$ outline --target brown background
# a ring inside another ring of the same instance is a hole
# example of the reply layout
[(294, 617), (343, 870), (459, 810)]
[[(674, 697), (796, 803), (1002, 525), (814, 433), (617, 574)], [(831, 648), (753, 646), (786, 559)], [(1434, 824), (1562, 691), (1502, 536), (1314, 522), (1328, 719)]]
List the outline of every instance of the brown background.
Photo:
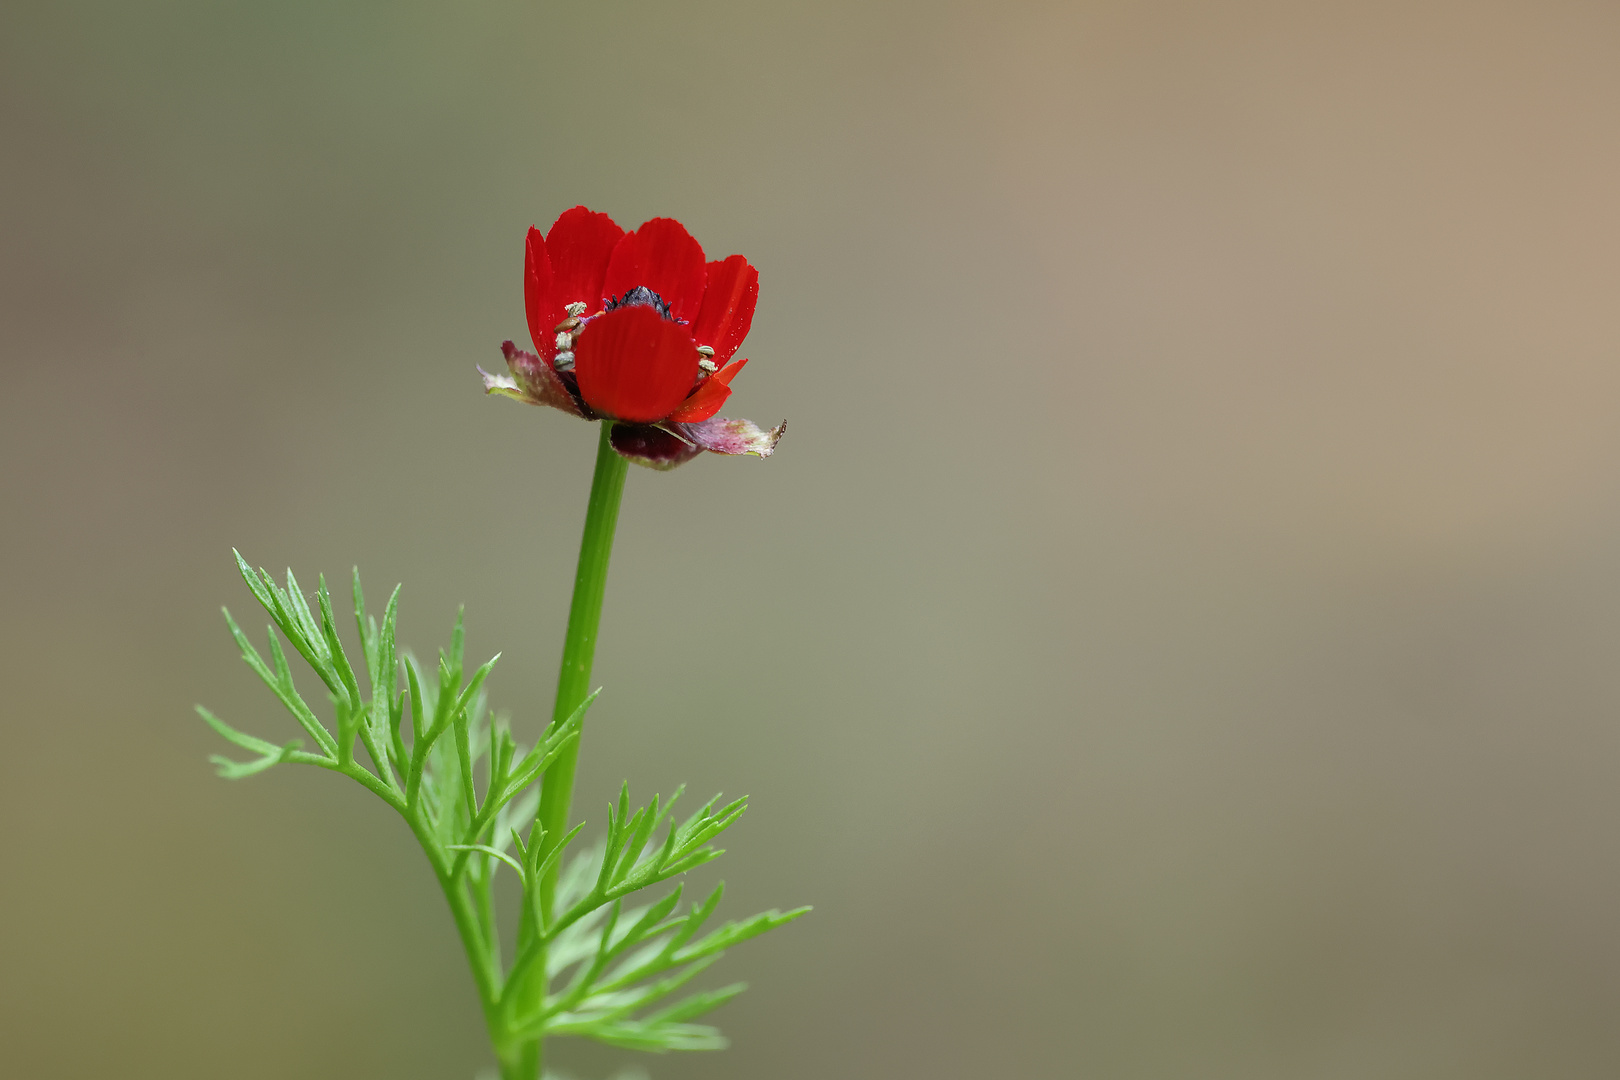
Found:
[[(654, 1077), (1595, 1078), (1620, 1075), (1620, 301), (1620, 10), (1611, 3), (1161, 3), (23, 4), (0, 7), (0, 589), (0, 1052), (15, 1077), (469, 1077), (487, 1058), (472, 992), (442, 904), (402, 827), (352, 784), (288, 767), (234, 786), (211, 777), (195, 701), (268, 738), (294, 733), (236, 658), (216, 608), (249, 613), (229, 547), (265, 565), (404, 583), (402, 636), (430, 654), (465, 601), (473, 653), (506, 652), (492, 689), (532, 735), (549, 702), (594, 440), (584, 424), (481, 396), (473, 368), (522, 331), (521, 233), (581, 201), (635, 223), (675, 215), (716, 255), (747, 253), (764, 286), (733, 413), (793, 427), (772, 461), (703, 459), (671, 475), (632, 475), (610, 588), (580, 811), (591, 819), (623, 776), (644, 796), (680, 782), (754, 795), (724, 863), (730, 914), (809, 901), (812, 917), (728, 958), (717, 973), (755, 986), (716, 1017), (736, 1041), (725, 1055), (650, 1060)], [(592, 1080), (624, 1055), (568, 1047), (556, 1060)]]

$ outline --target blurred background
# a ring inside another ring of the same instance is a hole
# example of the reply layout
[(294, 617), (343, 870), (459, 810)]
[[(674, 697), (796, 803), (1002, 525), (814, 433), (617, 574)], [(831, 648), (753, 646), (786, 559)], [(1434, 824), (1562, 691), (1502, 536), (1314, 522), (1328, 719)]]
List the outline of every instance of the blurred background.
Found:
[[(717, 256), (744, 252), (762, 272), (748, 370), (727, 413), (792, 427), (772, 460), (704, 458), (668, 475), (632, 472), (614, 560), (577, 813), (593, 821), (617, 785), (753, 795), (722, 864), (729, 915), (811, 902), (814, 915), (732, 955), (712, 975), (755, 987), (715, 1017), (735, 1042), (725, 1054), (646, 1060), (654, 1077), (1518, 1078), (1620, 1075), (1620, 184), (1620, 9), (1609, 3), (722, 3), (7, 3), (0, 10), (0, 680), (0, 1071), (20, 1077), (469, 1077), (489, 1060), (469, 977), (437, 890), (404, 828), (356, 785), (289, 766), (231, 785), (205, 763), (221, 746), (191, 706), (278, 741), (296, 729), (237, 658), (217, 609), (255, 616), (229, 556), (341, 579), (358, 563), (376, 595), (403, 581), (402, 638), (431, 655), (465, 602), (471, 654), (504, 653), (492, 694), (531, 738), (549, 709), (595, 441), (589, 426), (482, 394), (474, 367), (523, 334), (522, 233), (582, 201), (630, 226), (675, 215)], [(593, 1080), (632, 1056), (557, 1043), (553, 1062)]]

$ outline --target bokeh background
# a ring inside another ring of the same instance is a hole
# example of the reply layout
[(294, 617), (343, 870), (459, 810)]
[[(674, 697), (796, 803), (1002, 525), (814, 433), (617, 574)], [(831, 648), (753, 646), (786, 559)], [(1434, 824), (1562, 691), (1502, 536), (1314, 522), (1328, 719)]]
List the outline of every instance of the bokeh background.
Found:
[[(719, 1014), (730, 1052), (647, 1061), (654, 1077), (1508, 1078), (1620, 1076), (1620, 8), (1597, 0), (1431, 3), (723, 3), (24, 3), (0, 6), (0, 682), (0, 1070), (13, 1077), (469, 1077), (489, 1060), (469, 980), (440, 899), (405, 830), (356, 786), (289, 767), (234, 785), (212, 777), (195, 701), (266, 737), (295, 733), (235, 655), (217, 608), (250, 609), (228, 554), (341, 578), (358, 562), (376, 594), (403, 580), (403, 638), (431, 654), (465, 602), (473, 654), (505, 651), (492, 691), (531, 737), (549, 706), (595, 438), (585, 424), (481, 395), (474, 367), (522, 332), (522, 232), (583, 201), (630, 226), (657, 214), (683, 219), (715, 257), (742, 251), (761, 269), (763, 291), (732, 413), (793, 427), (772, 461), (703, 459), (672, 474), (632, 474), (611, 579), (579, 812), (592, 819), (623, 777), (643, 796), (679, 783), (754, 796), (723, 863), (729, 914), (812, 902), (813, 916), (733, 955), (713, 974), (755, 987)], [(628, 1055), (559, 1043), (553, 1061), (592, 1080)]]

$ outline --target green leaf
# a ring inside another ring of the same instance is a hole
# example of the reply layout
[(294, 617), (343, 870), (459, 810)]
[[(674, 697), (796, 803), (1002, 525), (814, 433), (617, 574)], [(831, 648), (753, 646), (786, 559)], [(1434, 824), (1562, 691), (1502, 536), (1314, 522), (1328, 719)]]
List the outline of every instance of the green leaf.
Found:
[(198, 714), (218, 733), (228, 741), (243, 748), (262, 755), (275, 755), (280, 753), (281, 748), (270, 742), (237, 731), (202, 706), (198, 704), (195, 708)]
[(640, 916), (612, 946), (611, 951), (612, 955), (621, 955), (628, 949), (667, 929), (664, 922), (678, 905), (683, 893), (683, 886), (678, 886), (662, 900), (649, 905)]
[(195, 710), (214, 730), (231, 743), (261, 755), (258, 759), (250, 762), (239, 762), (217, 755), (211, 755), (209, 761), (215, 765), (219, 776), (229, 779), (239, 779), (256, 774), (285, 761), (293, 759), (302, 745), (301, 740), (295, 740), (282, 747), (235, 730), (199, 704)]
[[(747, 810), (747, 799), (712, 800), (677, 824), (672, 813), (685, 788), (633, 808), (626, 784), (608, 808), (607, 835), (599, 846), (570, 858), (542, 912), (541, 883), (554, 874), (584, 823), (556, 839), (533, 823), (526, 839), (518, 832), (536, 814), (540, 792), (535, 784), (576, 741), (598, 690), (527, 750), (515, 741), (506, 718), (489, 713), (485, 687), (499, 654), (464, 678), (465, 624), (460, 610), (434, 679), (396, 641), (399, 586), (380, 617), (368, 612), (358, 569), (352, 573), (354, 616), (367, 678), (365, 693), (341, 642), (328, 584), (319, 576), (313, 609), (289, 569), (285, 588), (235, 554), (243, 580), (271, 619), (268, 657), (260, 655), (226, 611), (226, 620), (246, 662), (324, 751), (318, 756), (239, 732), (202, 707), (197, 711), (222, 738), (254, 755), (248, 762), (212, 758), (222, 776), (244, 778), (286, 761), (319, 765), (352, 777), (404, 815), (431, 860), (462, 927), (487, 1017), (500, 1043), (565, 1033), (650, 1051), (718, 1049), (726, 1042), (715, 1028), (691, 1022), (742, 992), (742, 984), (677, 997), (677, 992), (734, 945), (801, 917), (809, 909), (770, 911), (700, 934), (721, 901), (723, 885), (683, 912), (681, 887), (649, 903), (635, 903), (630, 895), (720, 857), (713, 842)], [(520, 876), (523, 901), (513, 963), (504, 976), (492, 878), (502, 862)], [(330, 691), (339, 738), (334, 737), (298, 692), (282, 640), (284, 636)], [(377, 764), (375, 775), (352, 756), (357, 737)], [(407, 696), (411, 715), (409, 736), (404, 730)], [(546, 983), (567, 978), (561, 993)]]
[(654, 1027), (669, 1023), (679, 1023), (705, 1014), (728, 1002), (746, 990), (748, 984), (740, 982), (714, 990), (693, 994), (670, 1006), (646, 1017), (643, 1022)]
[(449, 850), (460, 850), (481, 852), (492, 856), (511, 866), (518, 874), (520, 879), (526, 879), (526, 872), (524, 867), (516, 860), (504, 852), (487, 845), (477, 844), (452, 844), (444, 846)]
[(427, 681), (421, 677), (418, 663), (412, 653), (407, 650), (402, 655), (403, 662), (407, 678), (407, 688), (410, 695), (413, 745), (419, 743), (427, 731), (425, 715), (436, 712), (436, 702), (430, 702), (424, 697), (423, 684)]
[(615, 1023), (602, 1025), (584, 1034), (598, 1041), (622, 1048), (655, 1053), (670, 1051), (716, 1051), (725, 1049), (731, 1044), (715, 1028), (704, 1025), (678, 1024), (663, 1024), (651, 1026), (634, 1023)]
[(272, 656), (276, 663), (276, 669), (273, 673), (248, 640), (227, 609), (221, 608), (228, 626), (241, 651), (242, 658), (248, 665), (272, 691), (305, 730), (328, 755), (335, 755), (336, 742), (299, 695), (293, 684), (273, 628), (269, 630)]
[(760, 935), (798, 919), (812, 910), (808, 905), (785, 912), (773, 910), (758, 914), (740, 922), (728, 922), (675, 954), (673, 958), (675, 963), (683, 963), (716, 954), (741, 942)]
[(290, 743), (276, 754), (248, 762), (237, 762), (219, 755), (210, 755), (209, 760), (216, 768), (216, 774), (225, 779), (239, 779), (254, 775), (282, 762), (292, 760), (302, 744), (299, 740)]
[(368, 675), (373, 686), (377, 684), (379, 676), (378, 671), (379, 659), (377, 651), (377, 627), (375, 619), (367, 616), (363, 591), (357, 565), (352, 570), (351, 595), (356, 628), (367, 665)]
[(521, 796), (501, 807), (496, 816), (494, 834), (495, 838), (510, 837), (520, 824), (532, 821), (538, 805), (539, 792), (537, 788), (531, 788)]
[(557, 756), (578, 738), (585, 714), (600, 693), (600, 688), (590, 694), (564, 723), (548, 728), (544, 741), (532, 749), (512, 770), (498, 798), (498, 805), (509, 800), (547, 769)]
[(233, 548), (240, 573), (252, 593), (294, 647), (333, 693), (340, 693), (340, 683), (324, 651), (324, 644), (290, 570), (288, 574), (289, 591), (282, 591), (263, 568), (255, 572)]
[(649, 1004), (671, 994), (706, 969), (714, 960), (698, 961), (678, 974), (632, 991), (591, 995), (576, 1010), (545, 1014), (515, 1028), (514, 1035), (521, 1038), (552, 1034), (574, 1034), (600, 1038), (596, 1031), (604, 1026), (626, 1020), (635, 1012)]
[[(362, 713), (364, 701), (355, 673), (337, 634), (337, 627), (329, 593), (323, 575), (318, 575), (317, 600), (321, 614), (320, 633), (330, 660), (337, 672), (344, 692), (348, 696), (350, 711), (358, 716)], [(302, 608), (303, 613), (308, 616), (308, 606)]]
[(470, 722), (466, 708), (456, 708), (453, 713), (453, 727), (459, 764), (460, 784), (466, 815), (470, 822), (478, 819), (478, 808), (474, 782), (469, 730)]
[[(315, 619), (292, 570), (288, 568), (286, 572), (286, 589), (280, 596), (291, 619), (296, 623), (301, 635), (315, 652), (321, 662), (316, 665), (318, 670), (332, 670), (332, 659), (324, 649), (325, 641), (320, 625)], [(340, 692), (338, 687), (333, 686), (333, 692)]]
[(251, 592), (264, 609), (274, 617), (278, 614), (279, 606), (275, 599), (275, 592), (273, 584), (267, 585), (262, 571), (255, 572), (235, 548), (232, 552), (236, 560), (241, 576)]
[(390, 755), (394, 768), (402, 778), (408, 774), (410, 757), (403, 741), (402, 732), (402, 721), (406, 691), (402, 689), (393, 697), (389, 711), (389, 726), (388, 730)]
[[(472, 678), (467, 684), (455, 701), (454, 710), (458, 712), (465, 710), (470, 706), (485, 680), (502, 655), (498, 653), (476, 670)], [(454, 671), (460, 672), (459, 662)]]
[[(401, 588), (397, 584), (385, 608), (383, 619), (380, 628), (374, 619), (368, 619), (364, 631), (368, 645), (368, 672), (373, 699), (391, 700), (398, 682), (395, 652), (395, 634), (398, 611), (398, 599)], [(356, 574), (356, 588), (359, 579)]]
[(562, 838), (559, 844), (546, 854), (543, 861), (536, 867), (536, 876), (543, 876), (560, 857), (564, 850), (585, 826), (585, 822), (581, 822)]

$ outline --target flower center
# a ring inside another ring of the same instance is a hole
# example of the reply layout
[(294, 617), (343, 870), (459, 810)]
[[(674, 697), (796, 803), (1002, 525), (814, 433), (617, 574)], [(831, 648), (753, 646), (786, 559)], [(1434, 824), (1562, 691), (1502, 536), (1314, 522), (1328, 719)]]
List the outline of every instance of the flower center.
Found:
[(685, 320), (674, 319), (669, 305), (656, 292), (645, 286), (637, 286), (617, 298), (608, 298), (604, 305), (604, 312), (612, 311), (618, 308), (642, 306), (654, 308), (666, 320), (673, 321), (684, 324)]

